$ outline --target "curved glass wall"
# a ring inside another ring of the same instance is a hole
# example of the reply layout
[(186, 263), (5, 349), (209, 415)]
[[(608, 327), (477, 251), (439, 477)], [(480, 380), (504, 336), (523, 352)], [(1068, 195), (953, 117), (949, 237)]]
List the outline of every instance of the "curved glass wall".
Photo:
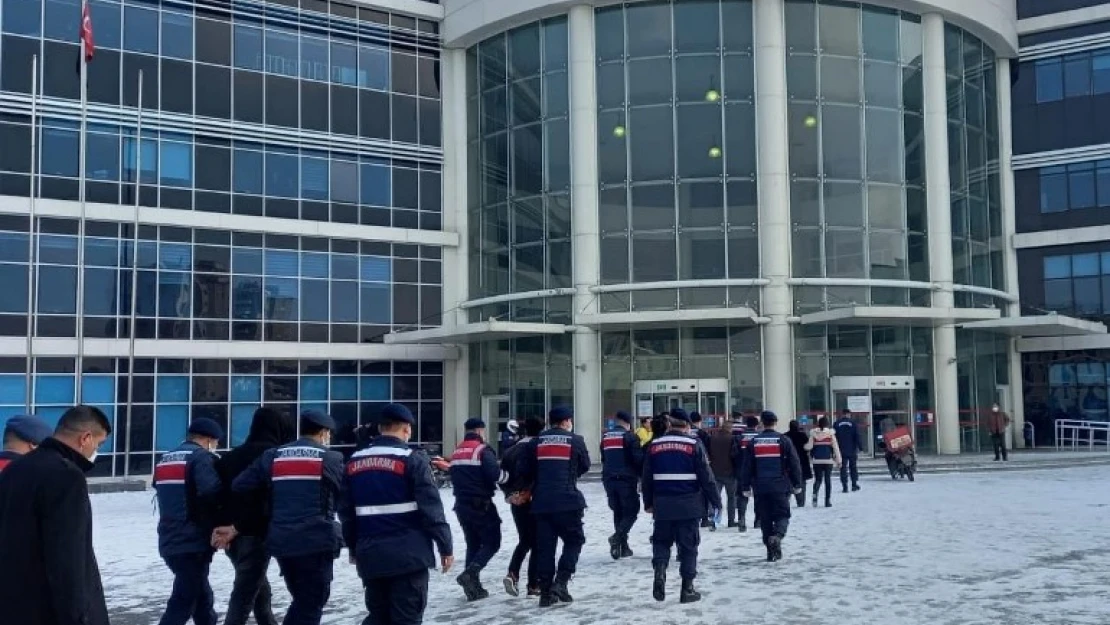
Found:
[[(606, 284), (684, 280), (758, 277), (755, 132), (751, 2), (747, 0), (685, 0), (678, 2), (643, 2), (600, 9), (596, 13), (599, 205), (601, 281)], [(758, 289), (753, 287), (646, 290), (602, 295), (600, 305), (603, 312), (758, 305)]]
[[(568, 106), (568, 31), (565, 17), (533, 23), (490, 38), (467, 51), (469, 231), (470, 243), (470, 299), (571, 286), (571, 220)], [(570, 322), (570, 297), (527, 300), (472, 309), (474, 319), (494, 317), (524, 321)]]
[[(914, 280), (929, 281), (926, 228), (921, 27), (917, 16), (857, 4), (790, 0), (785, 5), (786, 38), (793, 267), (794, 277)], [(798, 314), (855, 304), (894, 305), (929, 305), (929, 291), (872, 287), (795, 287), (795, 307)]]
[[(951, 25), (945, 27), (945, 54), (947, 81), (949, 162), (951, 197), (953, 280), (955, 284), (973, 285), (1004, 290), (1003, 239), (1001, 228), (1001, 190), (998, 172), (999, 159), (995, 56), (994, 51), (976, 37)], [(957, 307), (988, 307), (996, 304), (992, 296), (956, 292), (955, 301)]]

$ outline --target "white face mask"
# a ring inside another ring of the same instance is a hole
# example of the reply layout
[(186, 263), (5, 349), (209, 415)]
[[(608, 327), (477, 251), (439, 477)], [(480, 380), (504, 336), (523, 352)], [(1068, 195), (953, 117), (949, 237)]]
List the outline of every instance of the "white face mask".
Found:
[(90, 457), (88, 457), (88, 461), (91, 463), (95, 463), (96, 460), (98, 456), (98, 450), (94, 450), (94, 451)]

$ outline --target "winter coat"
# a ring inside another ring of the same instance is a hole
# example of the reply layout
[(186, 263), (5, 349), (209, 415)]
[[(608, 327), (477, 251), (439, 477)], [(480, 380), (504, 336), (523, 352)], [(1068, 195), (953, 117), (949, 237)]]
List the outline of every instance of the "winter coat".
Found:
[(494, 496), (500, 476), (500, 470), (495, 452), (475, 433), (468, 433), (457, 447), (450, 460), (450, 475), (456, 501), (456, 511), (462, 505), (486, 503)]
[(744, 451), (746, 458), (743, 463), (739, 488), (740, 492), (751, 491), (756, 495), (786, 495), (803, 486), (800, 461), (792, 443), (784, 436), (773, 430), (765, 430), (754, 437)]
[(839, 448), (844, 458), (855, 459), (865, 448), (859, 426), (849, 418), (841, 417), (835, 423), (833, 428), (835, 432)]
[(159, 519), (157, 530), (158, 536), (159, 555), (164, 558), (179, 555), (212, 552), (211, 535), (219, 516), (216, 509), (223, 486), (215, 467), (216, 455), (192, 441), (186, 441), (178, 447), (162, 455), (155, 467), (153, 483), (158, 503)]
[(248, 435), (244, 443), (221, 456), (215, 465), (224, 486), (222, 497), (220, 525), (234, 525), (241, 535), (265, 538), (269, 517), (269, 492), (263, 489), (248, 493), (232, 494), (231, 485), (235, 479), (268, 450), (296, 440), (296, 429), (292, 419), (280, 413), (269, 413), (263, 412), (253, 417)]
[(550, 428), (530, 441), (520, 457), (521, 463), (519, 470), (525, 480), (532, 483), (532, 513), (539, 514), (584, 510), (587, 506), (584, 496), (577, 487), (577, 479), (589, 471), (591, 464), (587, 447), (581, 436), (560, 428)]
[(665, 435), (656, 439), (649, 445), (643, 466), (642, 493), (645, 510), (653, 510), (653, 516), (656, 521), (666, 521), (700, 519), (706, 516), (707, 505), (718, 510), (721, 506), (720, 494), (710, 470), (704, 447), (700, 444), (695, 435), (671, 430)]
[(506, 452), (500, 463), (501, 474), (499, 481), (499, 486), (506, 497), (529, 490), (529, 498), (532, 485), (530, 480), (520, 472), (522, 454), (528, 449), (528, 443), (534, 439), (531, 437), (524, 437)]
[(714, 476), (724, 478), (736, 476), (740, 451), (739, 440), (731, 433), (724, 430), (717, 430), (711, 437), (707, 448), (709, 459)]
[(15, 625), (110, 625), (100, 573), (93, 547), (92, 515), (85, 474), (94, 465), (72, 448), (53, 438), (48, 438), (37, 448), (7, 468), (0, 476), (0, 562), (5, 563), (0, 572), (0, 622)]
[(618, 427), (606, 431), (602, 436), (601, 447), (601, 454), (603, 466), (602, 477), (604, 481), (609, 482), (613, 480), (638, 481), (641, 471), (643, 459), (643, 452), (638, 437), (630, 431)]
[(990, 434), (1004, 434), (1010, 422), (1010, 417), (1000, 410), (998, 411), (989, 413), (987, 421)]
[(800, 430), (789, 430), (785, 435), (791, 442), (794, 446), (800, 461), (802, 471), (803, 481), (807, 481), (813, 478), (813, 471), (811, 466), (810, 457), (806, 446), (808, 442), (809, 438), (806, 433)]
[(817, 428), (810, 432), (808, 441), (805, 445), (805, 449), (810, 452), (810, 456), (814, 465), (840, 465), (842, 461), (834, 430)]
[(652, 440), (653, 436), (651, 429), (647, 427), (641, 426), (634, 431), (639, 440), (641, 447), (646, 447), (648, 443)]
[(10, 450), (0, 450), (0, 473), (12, 462), (21, 457), (21, 454)]

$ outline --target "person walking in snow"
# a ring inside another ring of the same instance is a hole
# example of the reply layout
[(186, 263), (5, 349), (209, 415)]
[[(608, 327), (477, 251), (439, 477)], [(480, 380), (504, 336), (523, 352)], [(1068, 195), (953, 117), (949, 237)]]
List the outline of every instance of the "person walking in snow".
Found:
[(603, 464), (602, 479), (609, 507), (613, 513), (614, 534), (609, 537), (610, 555), (615, 560), (634, 555), (628, 544), (628, 536), (637, 519), (640, 507), (637, 485), (641, 472), (643, 453), (638, 439), (631, 431), (632, 418), (626, 411), (616, 411), (615, 425), (603, 434), (601, 444), (601, 455)]
[(809, 441), (809, 437), (801, 428), (798, 420), (791, 420), (789, 424), (789, 429), (786, 435), (794, 446), (795, 450), (798, 454), (802, 470), (802, 487), (801, 492), (795, 495), (796, 503), (798, 507), (804, 507), (806, 498), (806, 486), (809, 480), (813, 478), (813, 471), (810, 460), (810, 455), (807, 450), (807, 444)]
[(466, 540), (466, 558), (464, 571), (455, 580), (461, 586), (468, 602), (488, 598), (488, 591), (481, 585), (480, 574), (501, 546), (501, 520), (493, 500), (500, 476), (500, 469), (495, 453), (484, 440), (485, 424), (480, 418), (470, 418), (463, 424), (466, 431), (464, 438), (457, 446), (450, 460), (450, 474), (455, 496), (455, 511)]
[(721, 425), (711, 436), (707, 450), (714, 478), (718, 491), (724, 490), (727, 503), (727, 528), (737, 527), (736, 517), (737, 505), (737, 484), (740, 450), (738, 438), (733, 435), (733, 426), (731, 421), (725, 420)]
[(825, 507), (831, 507), (831, 478), (833, 466), (839, 467), (842, 463), (837, 439), (833, 430), (829, 429), (828, 417), (823, 416), (818, 419), (817, 428), (809, 432), (809, 439), (805, 446), (812, 459), (814, 476), (813, 503), (814, 508), (818, 505), (819, 492), (823, 481), (825, 488)]
[(845, 407), (834, 424), (834, 428), (838, 444), (843, 460), (840, 470), (840, 478), (844, 492), (847, 493), (849, 488), (849, 476), (851, 479), (851, 488), (853, 492), (861, 490), (858, 484), (859, 478), (857, 461), (859, 455), (865, 449), (859, 427), (852, 419), (851, 411)]
[(790, 494), (801, 492), (801, 471), (800, 462), (791, 442), (774, 429), (778, 419), (774, 412), (764, 411), (760, 418), (765, 429), (753, 438), (747, 448), (741, 476), (741, 490), (749, 497), (754, 496), (756, 513), (760, 520), (763, 540), (767, 550), (767, 561), (776, 561), (782, 558), (781, 544), (786, 535), (791, 515), (789, 501)]
[(992, 407), (991, 413), (988, 417), (988, 427), (992, 440), (994, 452), (994, 461), (1008, 461), (1006, 442), (1006, 436), (1007, 428), (1010, 423), (1010, 417), (1001, 411), (999, 406), (996, 402)]
[(527, 443), (539, 435), (544, 429), (544, 421), (535, 417), (530, 417), (524, 421), (524, 437), (515, 445), (507, 451), (500, 464), (502, 473), (499, 485), (511, 507), (511, 512), (518, 537), (518, 542), (510, 559), (507, 574), (503, 581), (506, 592), (514, 597), (519, 595), (519, 582), (522, 567), (527, 556), (528, 562), (527, 566), (526, 591), (528, 596), (539, 596), (540, 592), (536, 570), (536, 519), (532, 512), (532, 484), (524, 479), (519, 470), (521, 455), (527, 448)]

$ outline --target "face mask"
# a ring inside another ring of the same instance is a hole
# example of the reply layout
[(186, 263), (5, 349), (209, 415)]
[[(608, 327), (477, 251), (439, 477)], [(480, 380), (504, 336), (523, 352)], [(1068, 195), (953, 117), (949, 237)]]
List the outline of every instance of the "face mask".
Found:
[(327, 447), (331, 445), (331, 437), (330, 433), (324, 437), (322, 443), (323, 446)]
[(95, 463), (96, 460), (98, 456), (98, 451), (94, 451), (90, 457), (88, 457), (88, 461), (91, 463)]

